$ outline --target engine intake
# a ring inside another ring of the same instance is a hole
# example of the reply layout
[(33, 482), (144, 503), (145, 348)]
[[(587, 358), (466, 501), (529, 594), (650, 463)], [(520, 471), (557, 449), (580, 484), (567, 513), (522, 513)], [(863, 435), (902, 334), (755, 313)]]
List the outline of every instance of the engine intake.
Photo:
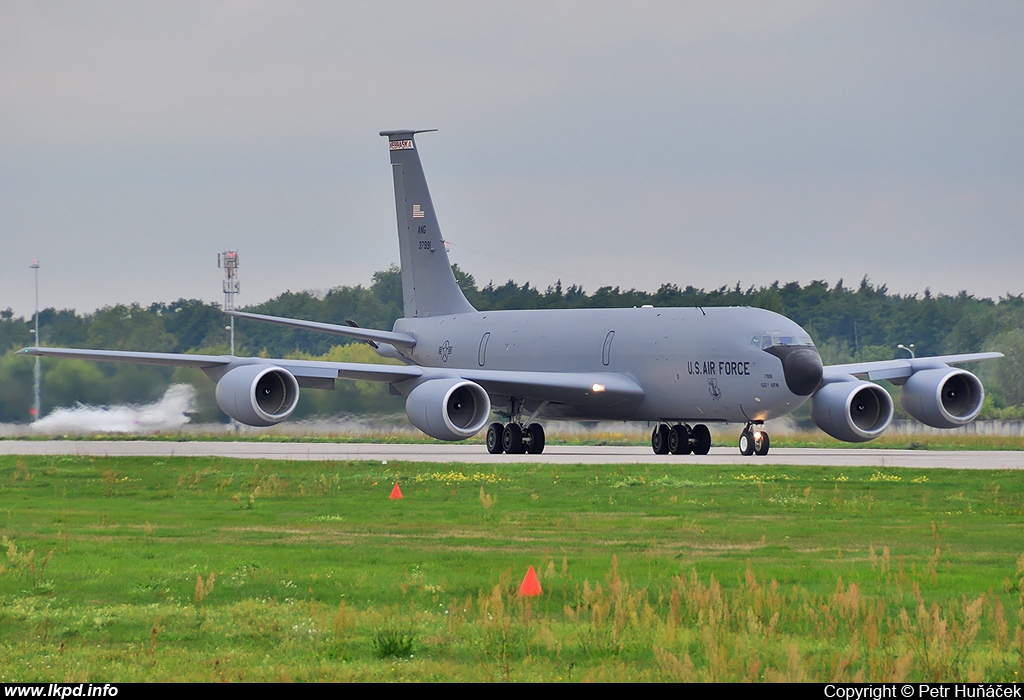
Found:
[(823, 431), (833, 437), (848, 442), (866, 442), (879, 436), (889, 425), (893, 416), (893, 402), (887, 391), (877, 384), (861, 381), (846, 381), (826, 384), (813, 395), (811, 415), (816, 425)]
[(471, 381), (454, 378), (450, 379), (435, 379), (424, 382), (412, 390), (408, 396), (406, 406), (407, 414), (412, 424), (428, 435), (441, 440), (454, 441), (467, 439), (481, 430), (489, 419), (491, 406), (489, 397), (482, 387)]
[(295, 409), (299, 396), (298, 382), (290, 372), (282, 368), (260, 364), (239, 366), (227, 372), (217, 383), (215, 394), (218, 405), (227, 415), (244, 424), (259, 427), (265, 427), (277, 424), (287, 418)]
[(969, 371), (948, 367), (917, 371), (908, 378), (903, 387), (901, 401), (905, 410), (916, 419), (932, 427), (946, 429), (958, 427), (975, 419), (981, 410), (984, 400), (984, 389), (980, 380)]

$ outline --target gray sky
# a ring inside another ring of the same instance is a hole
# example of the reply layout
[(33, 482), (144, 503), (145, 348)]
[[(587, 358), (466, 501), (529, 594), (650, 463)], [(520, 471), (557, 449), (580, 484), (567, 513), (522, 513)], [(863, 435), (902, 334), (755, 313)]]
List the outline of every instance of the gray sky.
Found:
[(40, 258), (40, 305), (89, 311), (115, 303), (222, 298), (215, 254), (230, 247), (240, 250), (243, 305), (285, 292), (369, 283), (372, 273), (398, 260), (391, 176), (383, 128), (439, 128), (418, 141), (444, 236), (452, 243), (452, 259), (479, 281), (581, 284), (590, 293), (603, 284), (654, 291), (665, 282), (709, 288), (821, 279), (855, 285), (865, 275), (899, 293), (960, 291), (992, 297), (1024, 290), (1024, 3), (1010, 2), (450, 2), (29, 2), (5, 0), (0, 7), (0, 307), (32, 314), (32, 258)]

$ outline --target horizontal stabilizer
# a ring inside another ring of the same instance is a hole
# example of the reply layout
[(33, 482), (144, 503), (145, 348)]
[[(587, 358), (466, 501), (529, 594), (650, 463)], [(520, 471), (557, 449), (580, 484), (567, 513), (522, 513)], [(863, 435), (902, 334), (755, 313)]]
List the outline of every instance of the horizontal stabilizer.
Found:
[(250, 313), (235, 311), (224, 311), (226, 315), (308, 330), (340, 335), (366, 341), (389, 344), (400, 348), (413, 348), (416, 344), (416, 339), (409, 335), (401, 333), (318, 322), (308, 321)]

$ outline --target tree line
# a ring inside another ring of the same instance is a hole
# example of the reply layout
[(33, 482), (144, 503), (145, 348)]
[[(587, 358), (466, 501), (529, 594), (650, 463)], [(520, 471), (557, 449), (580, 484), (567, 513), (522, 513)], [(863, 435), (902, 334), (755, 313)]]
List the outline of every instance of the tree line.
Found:
[[(709, 290), (665, 284), (653, 292), (602, 286), (589, 295), (578, 285), (553, 284), (542, 291), (528, 282), (478, 285), (473, 277), (453, 265), (455, 275), (470, 302), (479, 310), (673, 306), (751, 306), (772, 310), (793, 319), (811, 334), (826, 364), (887, 359), (905, 354), (896, 346), (914, 344), (918, 356), (997, 350), (1007, 357), (975, 367), (988, 391), (983, 417), (1024, 418), (1024, 296), (1008, 295), (995, 300), (968, 295), (894, 294), (864, 278), (855, 287), (818, 281), (743, 288), (740, 284)], [(227, 320), (216, 303), (181, 299), (168, 303), (117, 305), (82, 314), (73, 310), (48, 308), (39, 312), (40, 344), (53, 346), (142, 351), (223, 354), (228, 352)], [(226, 420), (213, 402), (213, 384), (197, 370), (43, 358), (42, 414), (58, 406), (150, 402), (158, 399), (169, 383), (188, 382), (199, 391), (199, 420)], [(350, 319), (364, 327), (389, 329), (402, 314), (401, 274), (397, 265), (375, 273), (369, 286), (341, 286), (322, 293), (289, 291), (244, 311), (341, 324)], [(235, 321), (237, 354), (372, 362), (381, 361), (368, 346), (342, 337), (243, 320)], [(10, 308), (0, 312), (0, 422), (26, 422), (32, 402), (32, 360), (13, 353), (34, 343), (32, 317), (15, 317)], [(304, 391), (295, 417), (323, 414), (402, 411), (402, 398), (387, 395), (386, 387), (371, 383), (339, 381), (337, 392)]]

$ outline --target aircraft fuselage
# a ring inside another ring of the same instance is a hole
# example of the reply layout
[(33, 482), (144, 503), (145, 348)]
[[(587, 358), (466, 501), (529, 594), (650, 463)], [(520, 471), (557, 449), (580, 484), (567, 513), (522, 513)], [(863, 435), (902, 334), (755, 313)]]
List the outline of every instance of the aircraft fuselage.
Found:
[[(762, 350), (762, 337), (807, 337), (796, 323), (774, 312), (747, 307), (646, 308), (495, 311), (398, 320), (393, 330), (414, 336), (418, 343), (404, 355), (412, 362), (425, 367), (558, 372), (606, 372), (627, 374), (645, 390), (640, 405), (621, 404), (599, 408), (553, 404), (544, 407), (540, 415), (558, 418), (702, 422), (719, 421), (739, 422), (760, 421), (788, 414), (807, 400), (808, 396), (794, 394), (787, 385), (780, 358)], [(509, 397), (491, 395), (497, 409)]]

